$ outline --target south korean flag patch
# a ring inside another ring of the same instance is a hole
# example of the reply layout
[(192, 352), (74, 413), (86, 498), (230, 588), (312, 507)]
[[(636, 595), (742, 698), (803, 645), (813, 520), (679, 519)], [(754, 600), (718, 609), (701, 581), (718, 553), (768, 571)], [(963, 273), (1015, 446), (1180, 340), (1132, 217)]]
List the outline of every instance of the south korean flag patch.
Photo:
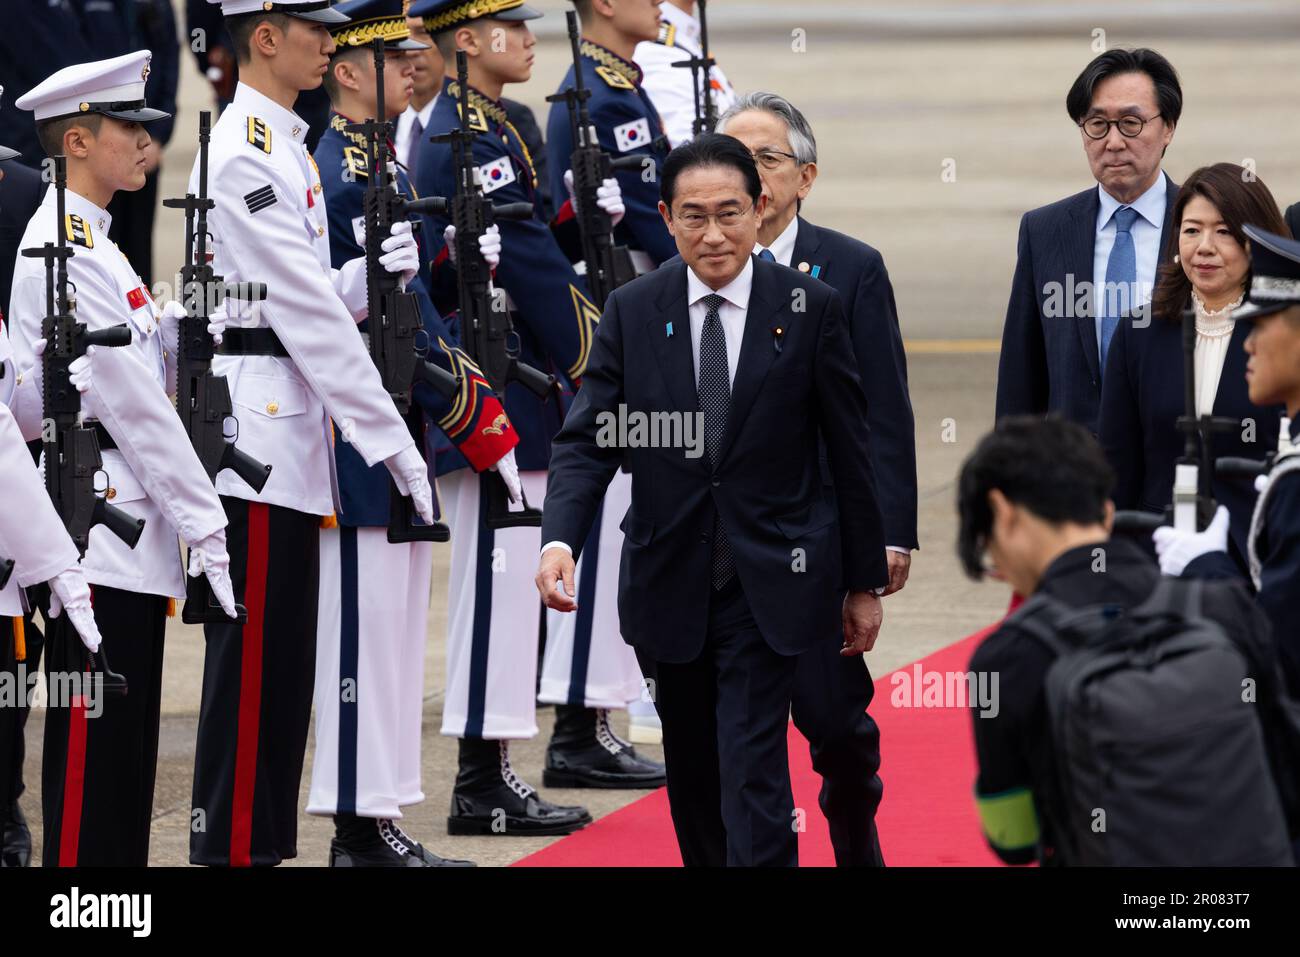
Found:
[(517, 181), (509, 156), (503, 156), (478, 168), (481, 186), (484, 194), (489, 194), (500, 188)]
[(614, 127), (614, 133), (618, 152), (625, 152), (642, 147), (650, 147), (652, 140), (648, 121), (645, 117)]

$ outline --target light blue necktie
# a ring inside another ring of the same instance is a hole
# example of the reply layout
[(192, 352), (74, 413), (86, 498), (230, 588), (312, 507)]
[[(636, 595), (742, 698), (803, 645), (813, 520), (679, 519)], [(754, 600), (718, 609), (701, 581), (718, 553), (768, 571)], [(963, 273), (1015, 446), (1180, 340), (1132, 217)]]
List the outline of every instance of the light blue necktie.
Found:
[(1132, 306), (1131, 293), (1136, 283), (1136, 252), (1131, 230), (1138, 214), (1132, 207), (1121, 207), (1115, 211), (1113, 218), (1116, 225), (1116, 235), (1106, 266), (1105, 287), (1101, 309), (1102, 315), (1099, 352), (1100, 372), (1104, 375), (1109, 346), (1121, 317), (1128, 314)]
[(758, 253), (758, 258), (765, 261), (774, 262), (775, 258), (771, 251), (765, 248)]

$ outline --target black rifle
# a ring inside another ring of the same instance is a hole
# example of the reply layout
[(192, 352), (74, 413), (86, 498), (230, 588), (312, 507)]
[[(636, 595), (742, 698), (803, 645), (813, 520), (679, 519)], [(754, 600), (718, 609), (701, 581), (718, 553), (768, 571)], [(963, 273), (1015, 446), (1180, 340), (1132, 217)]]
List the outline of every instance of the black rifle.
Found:
[(0, 559), (0, 589), (3, 589), (7, 585), (14, 567), (15, 563), (13, 559)]
[(547, 98), (548, 102), (564, 101), (568, 109), (573, 147), (570, 160), (574, 186), (575, 207), (588, 286), (596, 305), (602, 309), (614, 289), (636, 277), (627, 246), (615, 246), (613, 236), (614, 228), (610, 216), (597, 205), (597, 190), (615, 170), (640, 168), (645, 158), (632, 155), (613, 159), (601, 149), (596, 130), (590, 118), (587, 102), (592, 94), (583, 84), (578, 19), (575, 11), (567, 11), (566, 16), (574, 70), (574, 83), (572, 87)]
[(1114, 530), (1123, 533), (1147, 533), (1166, 525), (1193, 532), (1202, 531), (1213, 518), (1217, 507), (1211, 486), (1216, 472), (1216, 460), (1212, 450), (1212, 434), (1233, 431), (1241, 424), (1231, 417), (1197, 414), (1195, 369), (1196, 317), (1194, 308), (1190, 305), (1182, 315), (1182, 336), (1184, 379), (1184, 414), (1177, 419), (1176, 428), (1185, 435), (1184, 454), (1177, 460), (1172, 500), (1162, 513), (1139, 511), (1120, 511), (1115, 514)]
[[(110, 504), (95, 491), (96, 477), (104, 472), (97, 431), (81, 422), (81, 395), (72, 383), (69, 366), (91, 346), (110, 348), (130, 345), (131, 330), (124, 324), (92, 331), (75, 317), (76, 303), (70, 289), (66, 263), (75, 253), (65, 242), (66, 157), (54, 156), (57, 221), (56, 242), (22, 250), (23, 257), (43, 259), (46, 275), (46, 315), (42, 322), (42, 335), (47, 343), (42, 357), (44, 418), (42, 433), (45, 487), (79, 554), (84, 557), (91, 528), (102, 525), (133, 549), (139, 541), (145, 522)], [(102, 646), (98, 653), (88, 653), (91, 669), (103, 673), (107, 693), (126, 695), (126, 679), (111, 670)]]
[[(424, 382), (444, 398), (452, 398), (460, 391), (461, 379), (425, 359), (430, 345), (422, 323), (417, 296), (402, 289), (399, 276), (389, 272), (380, 264), (383, 241), (390, 237), (393, 225), (434, 207), (432, 203), (406, 199), (398, 189), (389, 144), (391, 124), (386, 118), (384, 85), (385, 42), (379, 37), (372, 42), (377, 88), (376, 118), (344, 127), (347, 132), (363, 134), (367, 141), (367, 185), (363, 202), (367, 280), (367, 344), (384, 386), (404, 417), (411, 411), (415, 382)], [(393, 482), (390, 486), (390, 512), (387, 536), (390, 543), (421, 541), (448, 541), (451, 530), (443, 523), (425, 524), (420, 518), (410, 497), (401, 495)], [(421, 433), (412, 428), (412, 436), (420, 446)]]
[[(492, 287), (490, 270), (480, 251), (479, 238), (498, 220), (528, 220), (535, 215), (530, 203), (495, 205), (483, 195), (473, 155), (473, 144), (478, 134), (470, 126), (471, 110), (465, 53), (457, 51), (457, 64), (460, 106), (460, 129), (434, 137), (432, 142), (446, 142), (452, 146), (457, 179), (455, 197), (427, 199), (431, 209), (450, 218), (455, 228), (455, 249), (462, 348), (476, 364), (498, 396), (503, 398), (507, 385), (516, 381), (544, 400), (555, 386), (555, 378), (522, 362), (518, 358), (519, 344), (503, 294)], [(489, 475), (486, 524), (491, 528), (541, 525), (541, 512), (524, 502), (522, 511), (510, 511), (507, 489), (500, 475)]]
[[(211, 113), (203, 110), (199, 116), (199, 172), (197, 194), (187, 193), (184, 198), (163, 200), (165, 207), (185, 210), (185, 262), (180, 271), (181, 289), (187, 315), (180, 319), (178, 332), (176, 397), (177, 409), (199, 461), (213, 482), (220, 471), (230, 469), (260, 494), (272, 470), (235, 446), (237, 436), (226, 437), (226, 423), (235, 421), (227, 378), (210, 372), (216, 345), (207, 330), (210, 314), (227, 298), (249, 301), (265, 299), (266, 286), (252, 281), (228, 285), (209, 263), (207, 213), (216, 205), (206, 192)], [(208, 580), (201, 575), (186, 581), (187, 594), (181, 620), (190, 624), (230, 622), (212, 595)], [(246, 621), (247, 610), (237, 604), (237, 621)]]
[(716, 127), (718, 118), (715, 101), (713, 100), (711, 70), (716, 62), (709, 54), (706, 12), (706, 0), (697, 0), (697, 4), (700, 24), (700, 38), (701, 56), (691, 56), (687, 59), (673, 63), (673, 67), (690, 69), (692, 73), (695, 115), (692, 127), (693, 135), (698, 136), (702, 133), (713, 133)]

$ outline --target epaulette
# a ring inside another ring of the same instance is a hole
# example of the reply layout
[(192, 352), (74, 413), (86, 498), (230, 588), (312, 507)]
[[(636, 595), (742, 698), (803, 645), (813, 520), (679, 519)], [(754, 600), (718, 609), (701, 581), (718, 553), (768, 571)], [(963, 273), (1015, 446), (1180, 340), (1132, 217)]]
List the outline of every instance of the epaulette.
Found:
[(68, 241), (86, 248), (93, 248), (94, 244), (93, 237), (88, 225), (83, 218), (75, 214), (65, 214), (65, 233)]
[(668, 47), (674, 46), (675, 42), (676, 26), (665, 20), (661, 22), (658, 35), (655, 42)]
[[(487, 120), (489, 116), (496, 124), (504, 124), (507, 118), (504, 108), (471, 88), (468, 96), (470, 109), (469, 124), (470, 128), (482, 132), (488, 132)], [(460, 90), (457, 82), (453, 81), (448, 84), (446, 95), (451, 97), (457, 105), (458, 116), (460, 116)]]
[(343, 156), (347, 171), (355, 178), (368, 179), (368, 156), (366, 150), (356, 146), (349, 145), (344, 147)]
[(250, 116), (247, 120), (247, 142), (269, 155), (272, 150), (272, 139), (271, 132), (265, 122), (255, 117)]
[(640, 68), (603, 47), (588, 40), (582, 40), (580, 47), (581, 54), (597, 63), (595, 73), (610, 86), (617, 89), (633, 89), (641, 82), (642, 76)]

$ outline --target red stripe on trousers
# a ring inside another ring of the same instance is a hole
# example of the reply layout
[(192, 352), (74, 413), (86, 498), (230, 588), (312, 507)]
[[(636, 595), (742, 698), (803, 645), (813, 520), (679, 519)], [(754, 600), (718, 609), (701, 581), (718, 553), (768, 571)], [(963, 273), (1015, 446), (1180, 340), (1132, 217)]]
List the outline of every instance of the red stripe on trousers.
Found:
[(232, 809), (230, 866), (250, 866), (253, 803), (257, 765), (262, 675), (263, 633), (269, 549), (269, 508), (266, 504), (250, 502), (248, 508), (248, 549), (246, 569), (245, 605), (249, 614), (242, 635), (241, 673), (236, 754)]
[[(69, 724), (63, 793), (63, 804), (61, 818), (58, 866), (77, 866), (81, 821), (84, 793), (84, 779), (87, 737), (86, 715), (83, 696), (77, 696), (71, 703), (69, 709)], [(83, 679), (90, 680), (90, 672), (83, 670)], [(94, 590), (92, 586), (90, 597), (93, 610)]]

